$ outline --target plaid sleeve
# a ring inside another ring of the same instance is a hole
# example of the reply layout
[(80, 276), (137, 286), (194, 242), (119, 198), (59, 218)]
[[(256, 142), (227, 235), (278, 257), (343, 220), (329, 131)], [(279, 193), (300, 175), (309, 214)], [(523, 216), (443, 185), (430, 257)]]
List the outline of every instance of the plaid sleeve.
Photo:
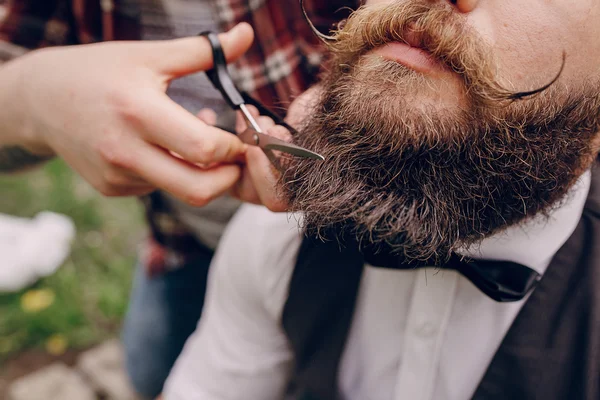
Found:
[[(309, 27), (305, 20), (298, 0), (283, 1), (279, 0), (215, 0), (217, 16), (223, 29), (227, 30), (240, 22), (248, 22), (254, 27), (256, 35), (255, 43), (249, 52), (231, 70), (240, 89), (248, 92), (259, 98), (264, 104), (276, 110), (285, 111), (292, 101), (315, 81), (324, 57), (324, 49)], [(320, 30), (326, 32), (337, 22), (347, 17), (349, 11), (358, 5), (358, 0), (306, 0), (306, 9), (311, 19)]]

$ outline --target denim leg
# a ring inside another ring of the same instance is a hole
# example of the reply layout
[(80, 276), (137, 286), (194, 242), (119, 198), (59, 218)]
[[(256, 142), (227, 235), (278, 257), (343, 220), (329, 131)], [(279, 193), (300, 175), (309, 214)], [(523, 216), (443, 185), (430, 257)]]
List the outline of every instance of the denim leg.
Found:
[(147, 277), (142, 266), (138, 265), (128, 311), (124, 325), (123, 338), (127, 372), (135, 390), (142, 396), (152, 400), (160, 394), (167, 377), (188, 338), (195, 329), (200, 317), (204, 301), (208, 268), (211, 260), (211, 255), (207, 254), (196, 259), (182, 268), (153, 278)]

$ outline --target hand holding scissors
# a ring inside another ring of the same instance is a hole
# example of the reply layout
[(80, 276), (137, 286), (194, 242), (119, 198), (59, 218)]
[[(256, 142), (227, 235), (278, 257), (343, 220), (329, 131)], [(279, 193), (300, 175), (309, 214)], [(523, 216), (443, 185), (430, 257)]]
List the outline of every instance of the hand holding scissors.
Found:
[(241, 141), (252, 146), (257, 146), (267, 153), (273, 150), (275, 150), (295, 156), (324, 161), (322, 156), (314, 152), (265, 134), (247, 108), (247, 104), (251, 104), (257, 108), (261, 114), (266, 115), (274, 120), (277, 125), (282, 125), (292, 132), (293, 128), (289, 126), (276, 115), (270, 111), (259, 102), (248, 95), (240, 93), (236, 87), (227, 69), (227, 62), (220, 42), (217, 34), (210, 32), (206, 32), (199, 35), (206, 37), (209, 41), (213, 51), (214, 67), (206, 73), (211, 82), (221, 93), (226, 102), (234, 109), (241, 111), (248, 127), (246, 130), (238, 135)]

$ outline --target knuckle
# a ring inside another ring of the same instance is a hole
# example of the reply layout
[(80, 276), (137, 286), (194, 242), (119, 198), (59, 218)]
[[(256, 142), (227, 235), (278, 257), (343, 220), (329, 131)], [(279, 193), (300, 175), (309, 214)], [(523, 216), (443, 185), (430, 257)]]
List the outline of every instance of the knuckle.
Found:
[(202, 162), (207, 163), (211, 162), (215, 160), (217, 154), (218, 148), (217, 144), (213, 140), (206, 141), (198, 140), (196, 144), (196, 148), (198, 148), (198, 155), (199, 159), (198, 161)]
[(95, 188), (104, 196), (107, 197), (116, 197), (121, 196), (121, 192), (120, 189), (114, 186), (107, 183), (108, 182), (104, 182), (100, 184)]
[(204, 122), (210, 125), (214, 125), (215, 124), (217, 119), (217, 115), (215, 111), (209, 108), (204, 108), (198, 113), (198, 117)]
[(209, 193), (204, 189), (197, 189), (186, 195), (185, 202), (194, 207), (202, 207), (209, 203), (212, 199)]
[(264, 129), (267, 129), (273, 126), (274, 124), (274, 122), (270, 117), (262, 116), (257, 119), (258, 124)]
[(142, 118), (144, 107), (141, 100), (143, 97), (134, 95), (122, 90), (116, 90), (110, 93), (110, 102), (114, 108), (118, 116), (119, 116), (124, 120), (130, 123), (139, 124)]
[(267, 134), (268, 134), (279, 139), (286, 141), (288, 141), (292, 139), (291, 133), (284, 127), (279, 125), (276, 125), (267, 130)]
[(103, 175), (104, 182), (110, 187), (118, 187), (127, 186), (127, 179), (120, 173), (112, 169), (108, 169)]
[(107, 136), (98, 143), (98, 151), (102, 159), (107, 163), (112, 166), (118, 167), (126, 169), (131, 169), (133, 165), (133, 158), (123, 147), (121, 135), (112, 134)]
[(258, 108), (252, 105), (248, 105), (247, 107), (249, 111), (254, 117), (258, 117), (260, 114)]

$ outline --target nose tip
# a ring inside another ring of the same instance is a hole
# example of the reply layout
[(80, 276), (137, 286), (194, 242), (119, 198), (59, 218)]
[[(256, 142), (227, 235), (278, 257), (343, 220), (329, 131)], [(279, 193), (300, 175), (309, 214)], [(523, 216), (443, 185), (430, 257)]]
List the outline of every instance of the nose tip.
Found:
[(476, 7), (479, 2), (479, 0), (449, 0), (451, 4), (453, 4), (460, 12), (464, 13), (468, 13), (473, 11)]

